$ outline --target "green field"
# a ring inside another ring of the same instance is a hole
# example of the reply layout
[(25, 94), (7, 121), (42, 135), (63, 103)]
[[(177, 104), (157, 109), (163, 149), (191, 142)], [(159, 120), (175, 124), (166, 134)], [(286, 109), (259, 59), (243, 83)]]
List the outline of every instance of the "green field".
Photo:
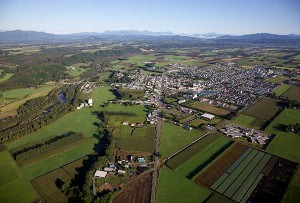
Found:
[(277, 88), (274, 92), (276, 96), (280, 96), (290, 88), (291, 86), (287, 84), (283, 84)]
[(115, 130), (113, 134), (115, 136), (117, 143), (117, 148), (120, 148), (121, 150), (134, 151), (139, 151), (153, 153), (154, 149), (155, 137), (156, 132), (155, 130), (155, 126), (151, 126), (149, 125), (142, 128), (135, 128), (135, 129), (128, 126), (122, 126)]
[(0, 78), (0, 82), (3, 82), (7, 80), (13, 76), (15, 74), (11, 73), (7, 73), (2, 77)]
[(23, 176), (19, 169), (16, 165), (14, 161), (8, 152), (0, 152), (0, 169), (1, 173), (0, 180), (0, 202), (30, 202), (38, 198), (38, 195), (30, 184)]
[(267, 149), (267, 151), (268, 151), (277, 155), (288, 159), (299, 163), (300, 161), (300, 136), (296, 134), (292, 133), (285, 132), (285, 129), (287, 125), (292, 124), (299, 123), (300, 117), (300, 111), (298, 110), (286, 109), (280, 113), (272, 122), (266, 129), (266, 132), (276, 134), (275, 138), (272, 140)]
[(166, 167), (164, 167), (160, 169), (160, 173), (158, 182), (157, 201), (159, 203), (172, 203), (193, 202), (193, 203), (200, 202), (198, 203), (203, 202), (208, 198), (211, 193), (209, 190), (202, 187), (192, 182), (191, 180), (187, 179), (180, 174)]
[(208, 146), (214, 142), (219, 138), (217, 135), (207, 135), (207, 136), (203, 138), (187, 148), (176, 155), (167, 161), (167, 166), (173, 170), (177, 169), (177, 168), (183, 164), (191, 158), (198, 153), (200, 153)]
[(234, 124), (242, 125), (248, 127), (257, 129), (261, 129), (266, 123), (267, 121), (263, 119), (257, 118), (243, 114), (241, 114), (239, 115), (232, 120)]
[(85, 143), (75, 147), (68, 149), (65, 151), (51, 156), (37, 162), (35, 162), (22, 168), (21, 169), (26, 177), (30, 180), (31, 180), (37, 177), (45, 174), (55, 169), (63, 166), (67, 164), (83, 157), (96, 151), (95, 146), (98, 142), (98, 140), (93, 138), (88, 138)]
[(217, 140), (206, 147), (201, 151), (196, 154), (182, 165), (176, 169), (176, 171), (186, 177), (191, 178), (204, 168), (228, 147), (232, 142), (228, 139), (224, 137), (219, 137)]
[(63, 169), (59, 168), (47, 174), (37, 178), (31, 181), (31, 182), (33, 186), (37, 191), (46, 203), (47, 202), (67, 202), (68, 200), (67, 196), (63, 193), (60, 190), (56, 185), (57, 178), (65, 182), (70, 182), (72, 178), (66, 173)]
[(277, 103), (280, 101), (278, 100), (269, 98), (265, 97), (267, 98), (263, 98), (256, 103), (249, 107), (244, 111), (243, 110), (243, 114), (254, 117), (259, 118), (266, 120), (269, 120), (273, 118), (280, 109), (280, 107)]
[(204, 102), (201, 102), (192, 100), (185, 103), (184, 102), (184, 106), (192, 107), (193, 108), (206, 112), (221, 116), (224, 116), (230, 113), (228, 110), (216, 107), (208, 103)]
[(109, 90), (106, 86), (103, 88), (96, 88), (93, 94), (93, 98), (94, 104), (93, 108), (85, 108), (69, 113), (50, 124), (46, 126), (40, 130), (29, 135), (23, 136), (18, 139), (11, 142), (7, 143), (7, 147), (10, 149), (35, 141), (48, 137), (55, 135), (59, 135), (71, 131), (77, 132), (81, 132), (87, 137), (91, 137), (95, 132), (98, 128), (92, 123), (100, 121), (95, 115), (91, 115), (93, 111), (97, 111), (103, 109), (99, 105), (108, 100), (114, 98), (113, 94)]
[(285, 92), (282, 96), (287, 97), (291, 100), (298, 100), (296, 101), (300, 102), (300, 96), (299, 91), (300, 93), (300, 87), (294, 86), (293, 86)]
[(299, 202), (300, 198), (300, 192), (299, 194), (300, 188), (300, 168), (298, 168), (296, 173), (292, 180), (291, 181), (285, 194), (282, 200), (282, 203)]
[(56, 86), (50, 85), (44, 85), (44, 86), (36, 88), (23, 88), (10, 90), (3, 92), (2, 91), (3, 98), (16, 99), (21, 99), (28, 95), (35, 94), (40, 92), (44, 92), (44, 91), (48, 92), (54, 88)]
[(197, 130), (185, 130), (184, 128), (165, 122), (164, 121), (162, 128), (161, 141), (161, 145), (160, 152), (163, 157), (167, 157), (171, 155), (185, 146), (198, 138), (204, 134), (205, 132)]
[(75, 77), (79, 76), (84, 73), (87, 69), (83, 68), (77, 68), (74, 70), (69, 70), (68, 72), (70, 76)]

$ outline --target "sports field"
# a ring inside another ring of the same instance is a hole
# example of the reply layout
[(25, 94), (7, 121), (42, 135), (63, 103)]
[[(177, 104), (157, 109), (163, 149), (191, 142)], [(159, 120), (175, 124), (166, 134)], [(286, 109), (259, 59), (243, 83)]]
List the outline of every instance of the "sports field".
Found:
[(181, 127), (173, 125), (173, 124), (166, 122), (163, 123), (163, 124), (161, 136), (161, 145), (160, 152), (162, 156), (163, 157), (167, 157), (171, 155), (182, 148), (187, 145), (201, 136), (205, 133), (204, 131), (196, 130), (187, 130)]
[(0, 180), (0, 202), (31, 202), (39, 197), (35, 190), (33, 188), (27, 180), (23, 176), (21, 172), (8, 152), (0, 152), (0, 169), (1, 173)]
[(269, 120), (273, 118), (280, 109), (280, 105), (279, 107), (278, 104), (279, 100), (269, 98), (265, 97), (266, 98), (263, 98), (256, 103), (249, 107), (244, 111), (243, 110), (243, 114), (254, 117), (259, 118), (266, 120)]
[(211, 193), (209, 190), (194, 183), (190, 180), (181, 175), (181, 174), (166, 167), (162, 167), (160, 171), (158, 182), (157, 201), (159, 203), (169, 203), (196, 202), (202, 202), (206, 199), (208, 198)]
[(300, 138), (298, 134), (285, 132), (285, 129), (287, 125), (292, 124), (299, 123), (300, 117), (300, 110), (286, 109), (280, 113), (271, 123), (266, 129), (266, 132), (276, 134), (276, 135), (267, 148), (267, 152), (268, 151), (277, 155), (299, 163), (300, 161)]

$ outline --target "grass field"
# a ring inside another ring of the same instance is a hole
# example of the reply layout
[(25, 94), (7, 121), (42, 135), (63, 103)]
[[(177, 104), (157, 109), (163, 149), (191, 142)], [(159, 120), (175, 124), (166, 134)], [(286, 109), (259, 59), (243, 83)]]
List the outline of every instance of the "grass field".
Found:
[(37, 162), (35, 162), (22, 168), (21, 169), (26, 177), (30, 180), (31, 180), (37, 177), (45, 174), (55, 169), (63, 166), (71, 162), (81, 158), (96, 151), (95, 146), (98, 142), (98, 140), (93, 138), (88, 138), (85, 143), (75, 147), (68, 149), (65, 151), (48, 157), (44, 159)]
[(196, 109), (206, 112), (221, 116), (224, 116), (230, 113), (228, 110), (216, 107), (208, 103), (196, 101), (190, 101), (188, 102), (183, 105), (188, 106), (189, 106)]
[(3, 82), (7, 80), (13, 76), (15, 74), (11, 73), (7, 73), (2, 77), (0, 78), (0, 82)]
[(117, 143), (117, 148), (120, 148), (121, 150), (134, 151), (139, 151), (152, 153), (154, 150), (155, 136), (156, 132), (155, 130), (155, 126), (151, 126), (149, 125), (142, 128), (136, 128), (134, 129), (128, 126), (122, 126), (117, 129), (113, 133), (116, 139)]
[(217, 140), (206, 147), (201, 151), (196, 154), (182, 165), (177, 168), (176, 171), (184, 176), (188, 178), (191, 178), (204, 168), (228, 147), (232, 142), (228, 139), (224, 137), (219, 137)]
[(0, 202), (30, 202), (38, 198), (38, 194), (36, 192), (30, 184), (23, 176), (19, 169), (16, 165), (14, 161), (8, 152), (0, 152), (0, 169), (1, 173), (0, 180)]
[(70, 182), (71, 178), (63, 169), (59, 168), (47, 174), (37, 178), (31, 181), (32, 184), (39, 194), (43, 199), (46, 202), (67, 202), (68, 200), (67, 196), (63, 193), (60, 190), (56, 185), (57, 178), (65, 182)]
[(300, 87), (294, 86), (291, 87), (291, 88), (286, 91), (283, 95), (283, 96), (287, 97), (292, 100), (298, 100), (296, 101), (300, 102), (300, 96), (299, 91), (300, 93)]
[(243, 114), (250, 116), (267, 120), (269, 120), (273, 118), (279, 110), (280, 108), (281, 107), (276, 104), (280, 101), (278, 100), (269, 98), (265, 97), (267, 98), (263, 98), (256, 103), (251, 106), (244, 111), (243, 110)]
[(3, 92), (2, 93), (2, 94), (4, 98), (13, 99), (21, 99), (28, 95), (30, 95), (42, 92), (48, 92), (56, 86), (53, 85), (43, 85), (43, 86), (36, 88), (23, 88), (10, 90)]
[[(46, 96), (52, 89), (56, 87), (55, 85), (45, 85), (45, 86), (33, 90), (32, 93), (27, 94), (28, 93), (27, 89), (20, 89), (7, 91), (2, 93), (3, 94), (7, 96), (11, 96), (20, 97), (21, 99), (18, 98), (18, 100), (12, 102), (0, 108), (1, 112), (0, 113), (0, 118), (3, 118), (8, 116), (12, 116), (17, 114), (17, 111), (16, 111), (19, 106), (23, 104), (27, 101), (41, 96)], [(25, 90), (26, 94), (24, 95), (23, 90)]]
[(291, 86), (287, 84), (283, 84), (280, 86), (274, 91), (276, 96), (280, 96), (290, 88)]
[(298, 122), (299, 124), (300, 116), (300, 111), (298, 110), (286, 109), (280, 113), (272, 122), (266, 129), (266, 132), (276, 134), (275, 138), (272, 140), (267, 149), (267, 151), (268, 151), (277, 155), (299, 163), (300, 161), (300, 139), (299, 135), (293, 133), (289, 133), (285, 132), (285, 127), (290, 124), (294, 124)]
[(282, 203), (299, 202), (300, 198), (300, 192), (299, 194), (300, 188), (300, 168), (298, 168), (297, 172), (290, 183), (286, 192), (282, 200)]
[(173, 170), (177, 169), (179, 167), (195, 155), (202, 152), (205, 148), (214, 142), (218, 139), (218, 136), (216, 135), (207, 135), (207, 136), (203, 138), (187, 148), (176, 155), (167, 161), (167, 166), (171, 168)]
[(180, 174), (166, 167), (164, 167), (160, 169), (160, 173), (158, 182), (157, 201), (159, 203), (172, 203), (193, 202), (193, 203), (200, 202), (198, 203), (203, 202), (208, 198), (211, 193), (210, 191), (194, 183), (188, 179), (187, 179)]
[(267, 121), (263, 119), (257, 118), (243, 114), (241, 114), (239, 115), (232, 120), (233, 122), (234, 123), (248, 127), (258, 129), (262, 129), (262, 128), (266, 123)]
[(205, 132), (197, 130), (185, 130), (184, 128), (165, 122), (163, 124), (161, 138), (161, 147), (160, 152), (163, 157), (167, 157), (171, 155), (188, 144), (195, 140), (199, 137), (203, 135)]
[(7, 143), (7, 147), (10, 149), (38, 140), (55, 135), (59, 135), (71, 131), (77, 132), (81, 132), (87, 137), (91, 137), (96, 131), (97, 127), (92, 124), (95, 122), (99, 122), (99, 119), (95, 115), (91, 115), (93, 111), (101, 110), (102, 109), (99, 105), (108, 100), (114, 98), (113, 94), (109, 90), (107, 86), (103, 88), (96, 88), (93, 94), (93, 98), (94, 104), (93, 108), (84, 108), (67, 114), (61, 118), (46, 126), (40, 130), (29, 135), (23, 136), (18, 139), (11, 142)]
[(79, 76), (84, 73), (87, 69), (83, 68), (77, 68), (74, 70), (69, 70), (68, 72), (70, 76), (75, 77)]

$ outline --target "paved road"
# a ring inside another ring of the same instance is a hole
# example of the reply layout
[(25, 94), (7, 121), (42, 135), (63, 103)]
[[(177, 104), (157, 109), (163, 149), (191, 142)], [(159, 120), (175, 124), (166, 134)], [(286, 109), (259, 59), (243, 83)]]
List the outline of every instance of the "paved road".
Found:
[(151, 203), (155, 203), (156, 201), (156, 194), (158, 178), (159, 167), (160, 163), (159, 162), (159, 158), (157, 155), (159, 154), (160, 142), (160, 138), (162, 126), (162, 118), (161, 120), (162, 112), (163, 96), (164, 80), (164, 76), (162, 76), (161, 87), (161, 93), (158, 106), (158, 114), (159, 118), (157, 122), (156, 131), (157, 132), (156, 136), (155, 149), (154, 164), (154, 168), (152, 178), (151, 197)]

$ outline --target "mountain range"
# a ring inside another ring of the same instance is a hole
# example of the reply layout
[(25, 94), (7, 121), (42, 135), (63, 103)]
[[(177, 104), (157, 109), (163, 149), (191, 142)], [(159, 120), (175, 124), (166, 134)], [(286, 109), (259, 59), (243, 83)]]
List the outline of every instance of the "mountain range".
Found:
[(229, 40), (238, 42), (243, 41), (255, 42), (274, 41), (291, 41), (300, 40), (300, 35), (291, 34), (289, 35), (281, 35), (266, 33), (261, 33), (235, 36), (233, 35), (226, 35), (214, 33), (198, 34), (175, 34), (169, 31), (163, 32), (142, 31), (134, 30), (129, 30), (105, 31), (101, 33), (95, 32), (87, 32), (67, 34), (52, 34), (43, 32), (15, 30), (13, 31), (6, 31), (0, 32), (0, 42), (5, 43), (35, 42), (44, 42), (74, 40), (86, 40), (84, 39), (93, 40), (101, 40), (112, 39), (119, 40), (123, 39), (146, 40), (153, 40), (157, 39), (160, 40), (165, 39), (188, 40), (195, 40), (193, 41), (202, 40), (225, 41), (229, 41)]

